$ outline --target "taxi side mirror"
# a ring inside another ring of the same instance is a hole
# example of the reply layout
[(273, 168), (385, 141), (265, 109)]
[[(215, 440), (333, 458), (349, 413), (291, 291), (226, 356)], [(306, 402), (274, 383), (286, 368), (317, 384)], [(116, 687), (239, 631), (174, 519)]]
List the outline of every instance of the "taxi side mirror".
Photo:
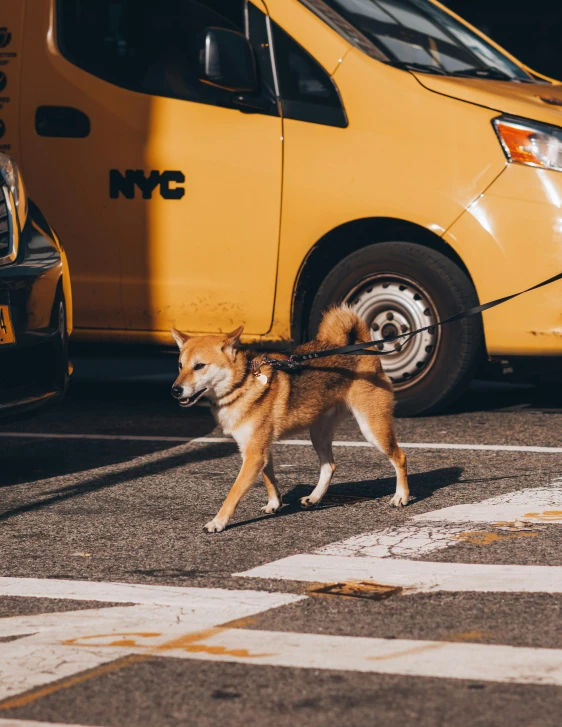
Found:
[(257, 77), (255, 60), (252, 48), (248, 40), (243, 34), (226, 29), (209, 27), (204, 31), (199, 52), (199, 81), (234, 93), (251, 93), (257, 90)]

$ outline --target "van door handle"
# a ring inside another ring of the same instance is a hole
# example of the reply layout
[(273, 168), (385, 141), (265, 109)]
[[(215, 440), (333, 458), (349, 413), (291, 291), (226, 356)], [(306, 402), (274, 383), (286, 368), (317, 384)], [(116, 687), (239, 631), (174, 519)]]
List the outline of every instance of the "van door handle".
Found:
[(36, 111), (35, 118), (35, 130), (39, 136), (65, 138), (84, 138), (88, 136), (91, 129), (91, 125), (89, 117), (83, 112), (73, 107), (57, 106), (39, 106)]

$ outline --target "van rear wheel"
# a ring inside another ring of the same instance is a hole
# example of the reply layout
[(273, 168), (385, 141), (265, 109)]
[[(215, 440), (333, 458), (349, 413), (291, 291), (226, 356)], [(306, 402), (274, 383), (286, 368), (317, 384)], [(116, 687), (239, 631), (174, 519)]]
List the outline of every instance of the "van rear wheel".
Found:
[[(309, 320), (310, 334), (314, 335), (325, 310), (333, 303), (346, 303), (362, 317), (370, 327), (372, 339), (382, 341), (424, 327), (478, 304), (476, 292), (467, 275), (445, 255), (417, 244), (396, 241), (375, 244), (355, 252), (339, 262), (322, 283), (314, 299)], [(411, 416), (438, 412), (449, 405), (461, 394), (472, 379), (483, 349), (483, 329), (480, 315), (439, 328), (434, 327), (402, 344), (395, 342), (384, 344), (383, 350), (391, 352), (381, 358), (383, 367), (393, 382), (397, 404), (397, 416)]]

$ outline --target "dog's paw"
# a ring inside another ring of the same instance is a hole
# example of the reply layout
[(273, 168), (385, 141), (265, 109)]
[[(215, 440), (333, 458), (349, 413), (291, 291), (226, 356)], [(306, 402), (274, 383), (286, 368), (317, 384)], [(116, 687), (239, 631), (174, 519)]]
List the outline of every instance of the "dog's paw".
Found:
[(216, 533), (221, 532), (225, 530), (226, 525), (227, 524), (215, 518), (213, 520), (204, 525), (204, 530), (209, 533)]
[(279, 499), (268, 501), (268, 503), (264, 506), (260, 510), (266, 514), (275, 514), (280, 510), (282, 503)]
[(396, 493), (390, 501), (390, 506), (399, 508), (407, 505), (410, 498), (409, 495), (405, 495), (402, 493)]
[(301, 507), (305, 509), (310, 509), (315, 507), (318, 503), (314, 501), (308, 496), (300, 499)]

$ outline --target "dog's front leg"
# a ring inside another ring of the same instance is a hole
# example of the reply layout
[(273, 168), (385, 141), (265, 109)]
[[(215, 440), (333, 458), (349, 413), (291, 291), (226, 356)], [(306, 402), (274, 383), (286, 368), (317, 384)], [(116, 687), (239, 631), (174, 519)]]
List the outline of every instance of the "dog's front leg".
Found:
[(237, 478), (218, 513), (215, 518), (203, 527), (210, 533), (223, 531), (231, 518), (238, 504), (254, 483), (266, 465), (267, 459), (266, 453), (259, 451), (251, 450), (243, 453), (243, 465)]

